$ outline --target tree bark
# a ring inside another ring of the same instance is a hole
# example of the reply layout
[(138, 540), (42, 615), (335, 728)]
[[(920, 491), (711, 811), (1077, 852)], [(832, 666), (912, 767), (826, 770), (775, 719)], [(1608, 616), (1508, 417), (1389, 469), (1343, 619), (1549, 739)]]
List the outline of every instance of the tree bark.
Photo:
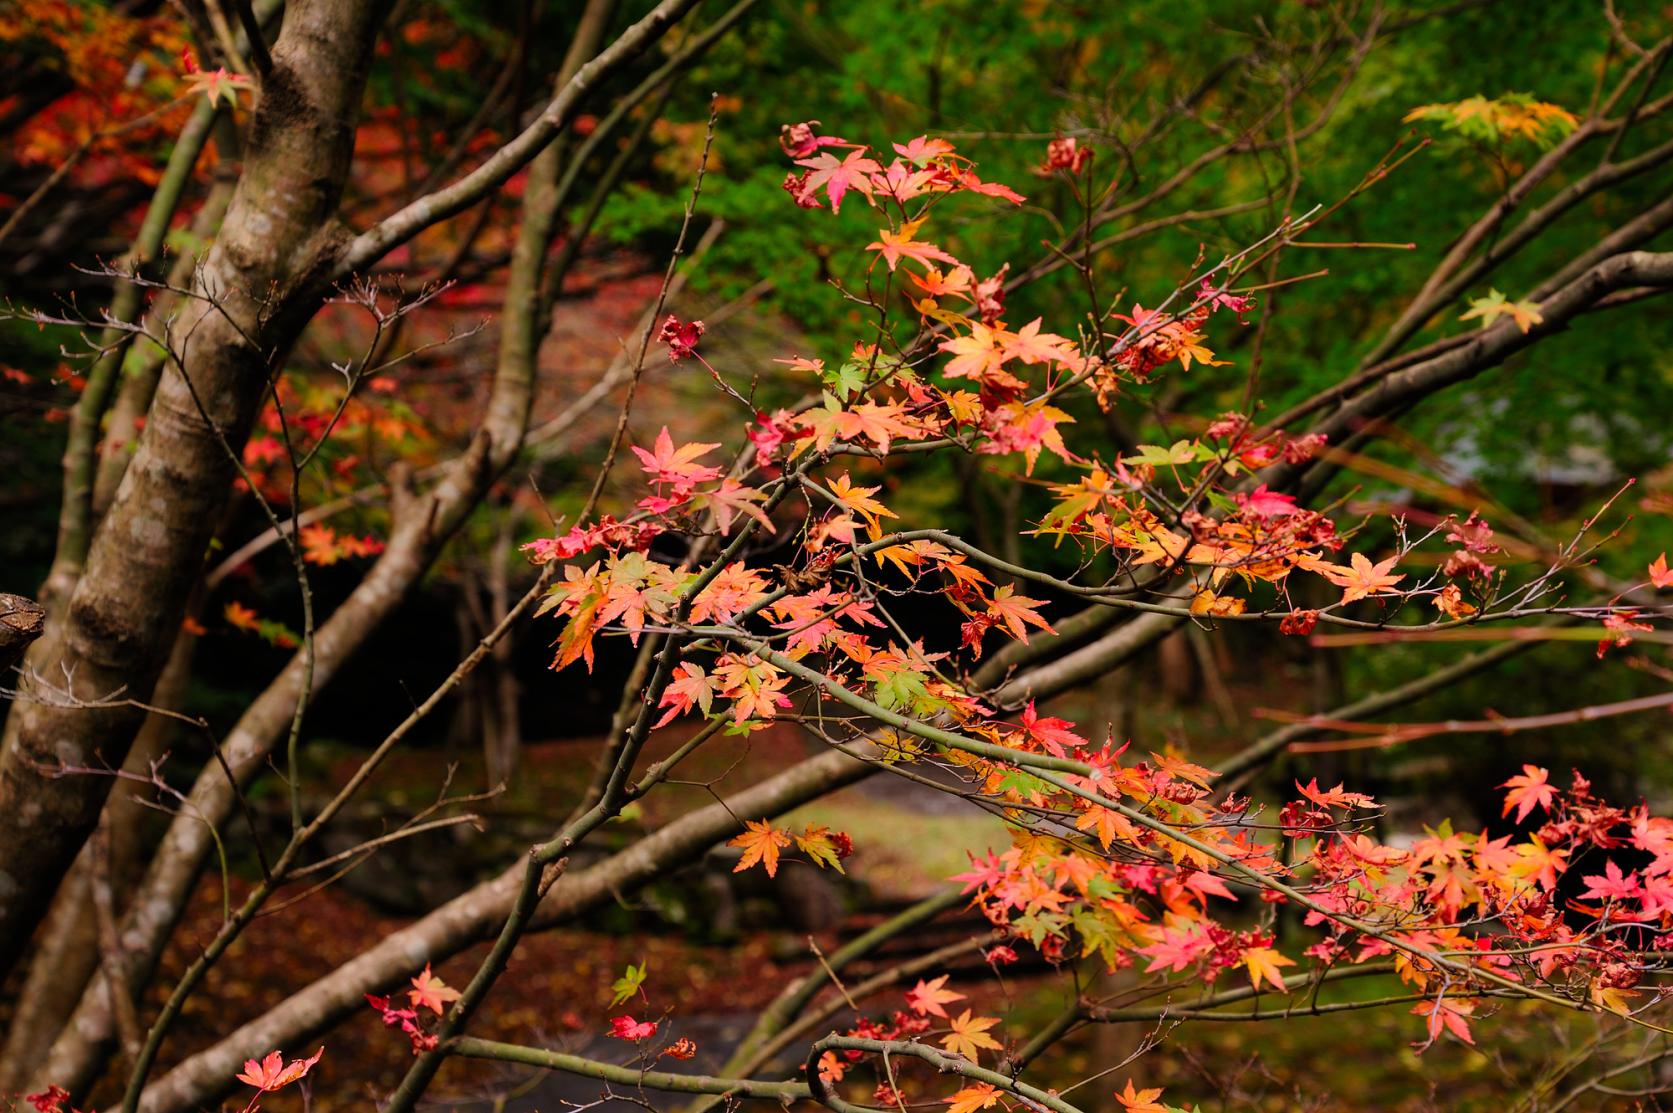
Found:
[(44, 632), (45, 610), (40, 605), (25, 597), (0, 592), (0, 683), (10, 684), (10, 678), (5, 675), (21, 660), (28, 649)]
[(230, 455), (240, 452), (271, 376), (328, 291), (343, 238), (335, 218), (352, 154), (356, 117), (384, 0), (295, 0), (288, 8), (255, 109), (244, 167), (224, 225), (169, 338), (174, 349), (131, 463), (92, 542), (85, 567), (59, 622), (28, 656), (36, 682), (10, 715), (0, 766), (0, 976), (11, 969), (93, 827), (111, 785), (107, 777), (51, 775), (62, 766), (120, 765), (144, 712), (133, 702), (148, 697), (169, 649), (234, 473)]
[[(533, 160), (523, 198), (522, 220), (508, 276), (497, 361), (484, 419), (470, 447), (450, 463), (439, 482), (420, 496), (397, 485), (393, 495), (394, 525), (384, 551), (359, 585), (315, 632), (312, 688), (323, 688), (405, 599), (459, 527), (521, 450), (532, 405), (540, 346), (548, 330), (550, 302), (541, 295), (547, 261), (564, 198), (559, 189), (562, 153), (550, 146)], [(235, 783), (216, 765), (204, 770), (190, 792), (188, 805), (171, 824), (123, 922), (124, 961), (131, 986), (147, 985), (214, 844), (208, 824), (220, 827), (232, 814), (240, 791), (266, 767), (268, 757), (289, 726), (297, 701), (306, 698), (304, 657), (300, 651), (242, 715), (221, 746)], [(115, 1035), (115, 1019), (102, 974), (96, 973), (43, 1061), (30, 1065), (35, 1074), (80, 1096), (95, 1079)], [(598, 47), (609, 21), (594, 17), (577, 33), (558, 79), (562, 87)]]

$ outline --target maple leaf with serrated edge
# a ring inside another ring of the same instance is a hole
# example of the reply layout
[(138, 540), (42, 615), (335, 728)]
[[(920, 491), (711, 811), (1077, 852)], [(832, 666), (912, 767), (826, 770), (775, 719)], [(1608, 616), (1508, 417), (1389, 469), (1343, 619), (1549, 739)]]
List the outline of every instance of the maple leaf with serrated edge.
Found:
[(729, 656), (717, 661), (715, 673), (719, 694), (733, 702), (734, 721), (741, 723), (755, 717), (766, 719), (774, 718), (778, 707), (791, 705), (789, 699), (781, 694), (789, 679), (767, 662), (751, 663), (740, 658)]
[(905, 1000), (913, 1012), (919, 1015), (930, 1015), (947, 1018), (944, 1005), (952, 1002), (965, 999), (965, 995), (943, 988), (950, 975), (943, 975), (927, 981), (920, 979), (914, 988), (905, 993)]
[(653, 729), (662, 727), (673, 719), (687, 712), (695, 704), (706, 717), (710, 712), (715, 691), (715, 681), (705, 673), (701, 666), (683, 661), (673, 671), (672, 678), (664, 691), (658, 706), (670, 708), (654, 725)]
[(1523, 773), (1512, 777), (1498, 787), (1508, 789), (1501, 815), (1508, 815), (1515, 809), (1517, 824), (1523, 823), (1536, 805), (1548, 813), (1557, 791), (1556, 787), (1548, 783), (1548, 770), (1531, 764), (1524, 764)]
[(1669, 569), (1666, 553), (1662, 552), (1648, 567), (1648, 573), (1651, 585), (1659, 589), (1673, 587), (1673, 570)]
[(1277, 992), (1284, 992), (1286, 988), (1279, 967), (1295, 965), (1294, 961), (1284, 956), (1279, 952), (1269, 947), (1251, 947), (1244, 951), (1240, 961), (1247, 968), (1253, 988), (1258, 992), (1263, 980), (1268, 981)]
[(754, 519), (770, 534), (776, 532), (770, 519), (756, 503), (766, 499), (765, 493), (743, 484), (734, 478), (729, 476), (724, 478), (718, 488), (699, 495), (695, 501), (697, 506), (709, 508), (714, 515), (716, 524), (722, 535), (729, 533), (736, 515), (741, 514)]
[(676, 449), (667, 426), (663, 426), (656, 439), (652, 453), (633, 445), (632, 450), (639, 459), (644, 470), (658, 483), (665, 483), (682, 490), (689, 490), (697, 484), (720, 478), (723, 473), (720, 467), (695, 464), (696, 459), (719, 447), (717, 443), (696, 443), (682, 445)]
[(866, 250), (878, 251), (892, 273), (902, 258), (928, 266), (932, 261), (956, 264), (959, 260), (933, 244), (916, 241), (914, 237), (924, 222), (924, 218), (902, 224), (898, 231), (887, 229), (880, 230), (878, 240), (868, 244)]
[(1064, 757), (1068, 749), (1077, 748), (1088, 745), (1088, 740), (1072, 731), (1074, 724), (1068, 720), (1056, 717), (1037, 715), (1035, 701), (1029, 700), (1020, 719), (1023, 732), (1030, 740), (1038, 744), (1055, 757)]
[(769, 877), (776, 877), (781, 850), (791, 844), (791, 837), (783, 831), (773, 828), (767, 820), (746, 821), (746, 831), (730, 840), (729, 845), (743, 848), (744, 853), (732, 872), (741, 872), (758, 863), (763, 865)]
[(271, 1051), (261, 1060), (250, 1059), (245, 1062), (243, 1072), (237, 1075), (237, 1079), (265, 1093), (275, 1091), (306, 1076), (324, 1054), (322, 1047), (307, 1059), (297, 1059), (286, 1063), (280, 1051)]
[(1024, 643), (1028, 642), (1027, 626), (1031, 625), (1050, 633), (1056, 633), (1049, 623), (1035, 612), (1045, 602), (1017, 594), (1011, 585), (1002, 585), (995, 590), (987, 608), (987, 614), (996, 619), (1015, 637)]
[(1581, 895), (1581, 899), (1626, 900), (1637, 899), (1643, 891), (1636, 871), (1624, 872), (1613, 859), (1606, 861), (1604, 875), (1584, 875), (1581, 879), (1588, 887)]
[(841, 860), (842, 855), (828, 827), (809, 824), (802, 834), (795, 836), (795, 845), (814, 863), (822, 867), (828, 866), (840, 873), (845, 873)]
[(1362, 554), (1353, 553), (1349, 568), (1321, 563), (1315, 566), (1331, 583), (1344, 589), (1342, 604), (1349, 603), (1386, 592), (1404, 579), (1405, 575), (1394, 575), (1390, 573), (1398, 558), (1398, 554), (1375, 564)]
[(1542, 323), (1543, 318), (1538, 304), (1527, 300), (1512, 302), (1496, 289), (1490, 289), (1488, 296), (1470, 301), (1471, 308), (1458, 319), (1462, 320), (1481, 319), (1483, 329), (1489, 327), (1501, 316), (1509, 316), (1521, 332), (1525, 334), (1536, 324)]
[(950, 1097), (943, 1099), (943, 1103), (950, 1106), (949, 1113), (975, 1113), (979, 1110), (990, 1108), (1001, 1099), (1002, 1092), (997, 1087), (984, 1083), (976, 1083), (958, 1091)]
[(951, 1032), (941, 1038), (941, 1047), (976, 1062), (979, 1057), (979, 1049), (1000, 1050), (1003, 1046), (986, 1032), (999, 1024), (998, 1018), (974, 1017), (971, 1010), (965, 1009), (958, 1018), (950, 1019)]
[(881, 518), (899, 518), (896, 514), (878, 501), (870, 497), (878, 491), (880, 487), (857, 487), (853, 485), (849, 474), (845, 473), (829, 484), (829, 490), (835, 502), (844, 509), (860, 514), (866, 521), (874, 537), (881, 533)]
[(1171, 1108), (1156, 1101), (1163, 1093), (1162, 1088), (1152, 1088), (1136, 1089), (1132, 1080), (1128, 1079), (1124, 1089), (1114, 1095), (1126, 1113), (1169, 1113)]
[(433, 975), (430, 964), (426, 964), (424, 970), (417, 976), (411, 979), (412, 989), (406, 991), (414, 1008), (428, 1008), (438, 1015), (444, 1014), (446, 1004), (459, 999), (461, 992), (448, 986), (440, 979)]
[(811, 172), (803, 183), (802, 192), (810, 194), (822, 187), (826, 190), (834, 214), (839, 212), (841, 201), (851, 187), (871, 201), (873, 188), (869, 175), (879, 173), (881, 166), (866, 154), (865, 149), (857, 149), (840, 159), (827, 152), (820, 152), (815, 157), (796, 160), (796, 165), (808, 168)]
[(1447, 1000), (1443, 997), (1432, 1001), (1419, 1002), (1412, 1010), (1412, 1014), (1427, 1017), (1428, 1040), (1432, 1042), (1439, 1037), (1443, 1028), (1465, 1043), (1474, 1046), (1474, 1042), (1466, 1018), (1473, 1012), (1474, 1006), (1471, 1002)]
[(641, 993), (647, 970), (647, 964), (642, 960), (638, 966), (630, 964), (626, 967), (623, 976), (615, 981), (612, 986), (613, 996), (610, 1007), (616, 1007), (637, 993)]

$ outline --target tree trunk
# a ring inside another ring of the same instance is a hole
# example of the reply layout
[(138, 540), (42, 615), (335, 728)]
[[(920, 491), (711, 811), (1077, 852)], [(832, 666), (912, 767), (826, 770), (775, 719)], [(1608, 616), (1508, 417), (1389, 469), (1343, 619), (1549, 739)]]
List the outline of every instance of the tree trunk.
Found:
[[(98, 928), (92, 904), (92, 857), (88, 846), (79, 856), (60, 889), (29, 965), (28, 976), (19, 995), (0, 1057), (0, 1092), (22, 1091), (69, 1019), (100, 962)], [(107, 802), (110, 881), (119, 914), (143, 872), (148, 855), (147, 821), (154, 817), (138, 800), (151, 795), (151, 785), (127, 778), (117, 781)], [(123, 771), (135, 777), (150, 776), (152, 763), (163, 758), (180, 724), (170, 715), (151, 713), (139, 731)], [(156, 706), (179, 711), (187, 689), (196, 639), (183, 633), (177, 640), (153, 697)]]
[(240, 452), (271, 376), (325, 296), (341, 242), (335, 215), (352, 153), (354, 129), (375, 33), (386, 5), (380, 0), (295, 0), (288, 5), (252, 119), (244, 168), (222, 229), (168, 338), (174, 350), (129, 467), (93, 540), (85, 568), (58, 622), (27, 658), (39, 681), (12, 710), (0, 759), (0, 977), (11, 969), (97, 820), (110, 786), (108, 776), (51, 776), (61, 767), (119, 766), (144, 713), (135, 703), (148, 697), (163, 665), (234, 474), (231, 457)]

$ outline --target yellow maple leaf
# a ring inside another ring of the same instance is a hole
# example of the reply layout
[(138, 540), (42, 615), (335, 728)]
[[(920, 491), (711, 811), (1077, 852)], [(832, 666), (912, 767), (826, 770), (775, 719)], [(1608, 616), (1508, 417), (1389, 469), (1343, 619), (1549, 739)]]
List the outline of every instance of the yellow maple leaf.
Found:
[(1287, 958), (1277, 951), (1268, 947), (1254, 947), (1246, 950), (1242, 957), (1242, 963), (1248, 970), (1253, 988), (1259, 990), (1263, 979), (1267, 981), (1277, 990), (1281, 992), (1286, 989), (1279, 968), (1285, 966), (1294, 966), (1294, 961)]
[(941, 1038), (941, 1044), (946, 1049), (974, 1061), (978, 1059), (978, 1049), (1001, 1050), (1001, 1044), (986, 1033), (1000, 1023), (998, 1018), (984, 1017), (973, 1017), (971, 1010), (967, 1009), (950, 1021), (951, 1032)]

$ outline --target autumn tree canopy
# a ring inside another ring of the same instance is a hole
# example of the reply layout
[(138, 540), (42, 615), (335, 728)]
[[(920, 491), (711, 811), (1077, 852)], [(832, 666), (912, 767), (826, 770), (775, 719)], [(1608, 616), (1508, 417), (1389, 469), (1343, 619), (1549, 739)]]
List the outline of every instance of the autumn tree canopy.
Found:
[(855, 1110), (1152, 1111), (1201, 1105), (1584, 1108), (1666, 1092), (1665, 950), (1673, 936), (1673, 768), (1667, 756), (1673, 477), (1665, 296), (1673, 287), (1668, 14), (1593, 3), (949, 4), (421, 0), (191, 0), (179, 4), (29, 0), (0, 15), (0, 121), (13, 140), (0, 168), (3, 749), (0, 753), (0, 1095), (44, 1113), (306, 1104), (712, 1107), (750, 1102)]

